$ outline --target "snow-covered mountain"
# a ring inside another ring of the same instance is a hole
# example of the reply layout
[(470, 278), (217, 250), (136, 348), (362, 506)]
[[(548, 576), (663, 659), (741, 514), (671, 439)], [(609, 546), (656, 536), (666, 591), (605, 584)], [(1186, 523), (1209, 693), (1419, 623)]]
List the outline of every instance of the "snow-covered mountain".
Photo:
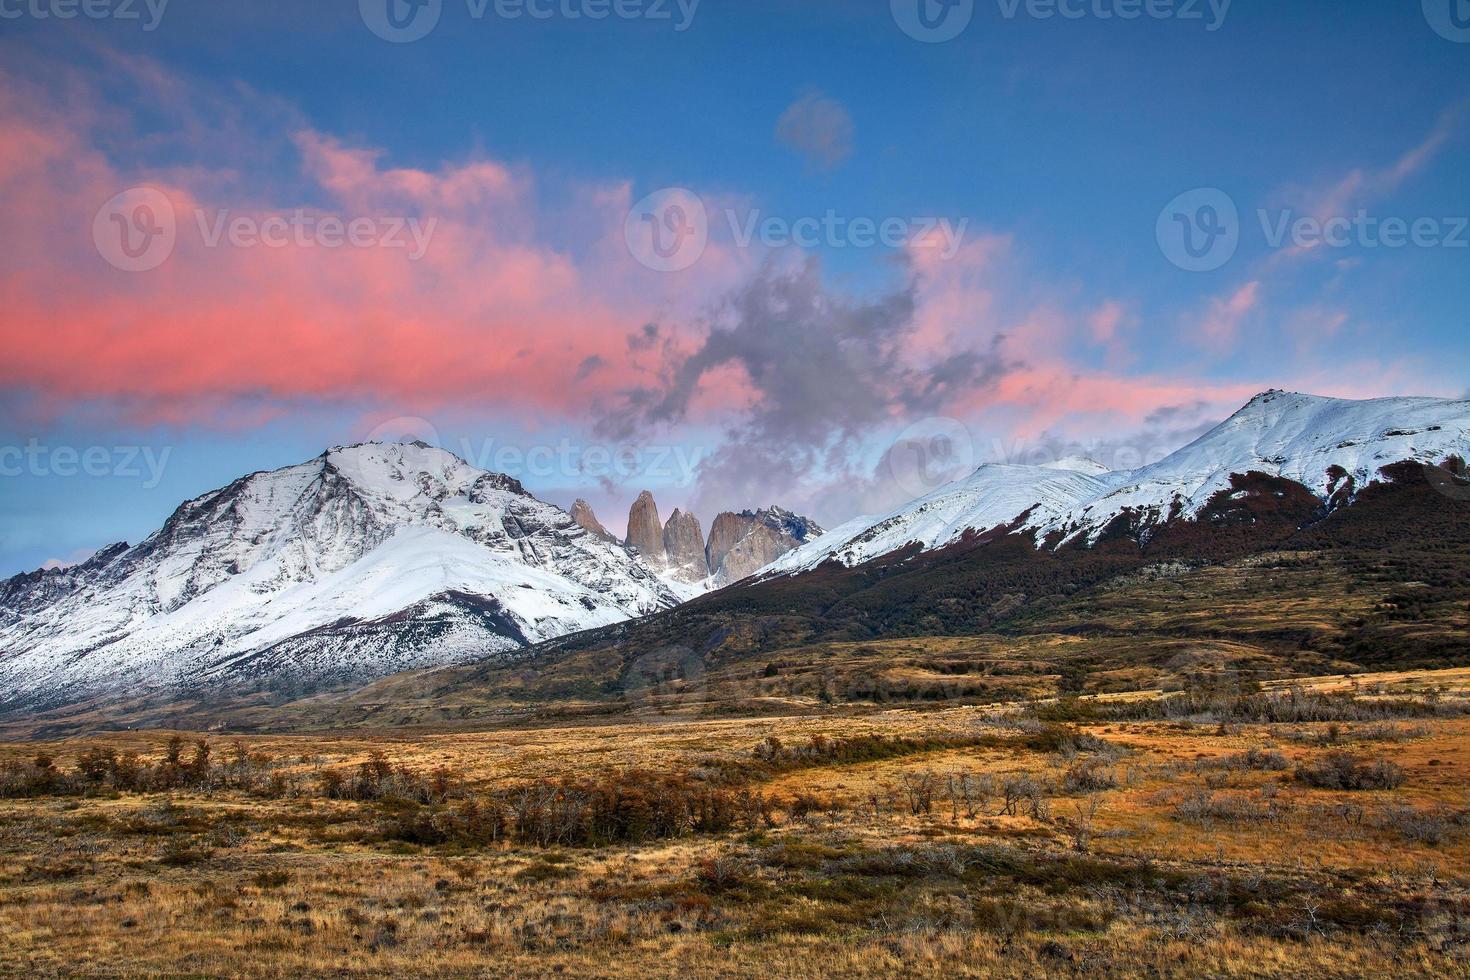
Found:
[(834, 559), (850, 567), (915, 544), (927, 551), (955, 543), (969, 533), (1011, 528), (1016, 532), (1035, 532), (1037, 541), (1092, 541), (1117, 518), (1126, 514), (1141, 532), (1170, 520), (1194, 518), (1216, 494), (1232, 487), (1231, 476), (1256, 472), (1300, 483), (1325, 502), (1345, 505), (1387, 465), (1410, 460), (1434, 465), (1454, 456), (1470, 459), (1470, 402), (1430, 398), (1391, 398), (1357, 401), (1272, 391), (1257, 396), (1230, 418), (1189, 445), (1152, 464), (1133, 471), (1109, 472), (1093, 461), (1071, 458), (1046, 467), (986, 464), (968, 476), (881, 516), (858, 518), (777, 559), (761, 571), (762, 577), (798, 573)]
[(221, 683), (305, 688), (511, 652), (537, 641), (646, 614), (677, 604), (675, 594), (623, 547), (581, 527), (569, 514), (528, 494), (514, 478), (476, 469), (447, 451), (417, 443), (364, 445), (333, 449), (306, 463), (248, 476), (180, 506), (161, 529), (136, 546), (116, 545), (71, 570), (29, 573), (0, 584), (0, 705), (60, 703), (98, 694)]
[[(1039, 545), (1094, 541), (1121, 516), (1141, 540), (1165, 522), (1191, 520), (1237, 476), (1256, 473), (1294, 481), (1334, 507), (1346, 505), (1389, 464), (1470, 458), (1470, 402), (1424, 398), (1347, 401), (1272, 391), (1259, 396), (1211, 432), (1158, 462), (1130, 472), (1110, 472), (1091, 460), (1071, 458), (1049, 466), (991, 465), (884, 515), (852, 521), (828, 533), (780, 509), (717, 517), (705, 547), (706, 565), (726, 572), (694, 585), (669, 582), (604, 531), (584, 504), (575, 517), (533, 497), (510, 477), (477, 469), (450, 453), (421, 444), (369, 444), (332, 450), (304, 464), (250, 475), (180, 506), (161, 529), (136, 546), (114, 545), (72, 568), (38, 571), (0, 582), (0, 708), (39, 707), (91, 698), (236, 688), (303, 691), (409, 669), (504, 656), (536, 642), (657, 612), (764, 565), (759, 577), (794, 574), (833, 560), (852, 566), (905, 548), (938, 549), (975, 533), (1033, 533)], [(675, 551), (695, 554), (699, 527), (692, 519)], [(651, 516), (647, 536), (666, 552), (665, 529)]]

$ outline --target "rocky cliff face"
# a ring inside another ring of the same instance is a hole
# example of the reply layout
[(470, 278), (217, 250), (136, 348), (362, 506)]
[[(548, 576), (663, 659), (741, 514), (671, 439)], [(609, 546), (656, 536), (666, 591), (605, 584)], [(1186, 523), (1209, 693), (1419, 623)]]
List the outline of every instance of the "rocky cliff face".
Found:
[(823, 534), (824, 530), (812, 520), (777, 506), (773, 506), (754, 513), (754, 518), (776, 532), (803, 544), (810, 540)]
[(724, 512), (716, 516), (712, 524), (706, 550), (707, 565), (713, 571), (717, 571), (730, 551), (749, 531), (753, 523), (752, 519), (746, 515), (729, 512)]
[(625, 544), (636, 550), (646, 564), (658, 571), (663, 571), (667, 564), (663, 541), (663, 530), (655, 501), (650, 491), (643, 491), (630, 509)]
[(668, 570), (667, 574), (679, 581), (694, 583), (701, 581), (709, 576), (701, 524), (693, 514), (676, 509), (663, 528), (663, 544)]
[(714, 574), (715, 587), (722, 587), (745, 578), (798, 546), (796, 540), (773, 530), (764, 523), (752, 520), (745, 535), (728, 550)]
[(616, 537), (606, 530), (597, 518), (590, 505), (584, 500), (579, 498), (574, 503), (570, 512), (572, 518), (576, 524), (605, 541), (616, 542)]
[(717, 588), (746, 577), (760, 568), (822, 533), (822, 529), (812, 521), (778, 507), (736, 513), (726, 512), (717, 516), (712, 526), (706, 550), (706, 562)]
[(642, 492), (630, 512), (627, 545), (636, 549), (645, 565), (668, 580), (691, 584), (707, 581), (716, 588), (743, 578), (821, 533), (822, 529), (810, 520), (777, 507), (753, 511), (720, 513), (712, 524), (707, 541), (703, 538), (700, 521), (691, 513), (676, 509), (661, 530), (658, 526), (658, 510), (651, 492)]

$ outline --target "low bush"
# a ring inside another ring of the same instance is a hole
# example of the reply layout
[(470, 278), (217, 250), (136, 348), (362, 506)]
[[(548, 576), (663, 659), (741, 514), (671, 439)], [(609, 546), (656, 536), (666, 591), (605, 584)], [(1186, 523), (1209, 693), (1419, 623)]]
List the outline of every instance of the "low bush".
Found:
[(1272, 800), (1236, 795), (1217, 795), (1211, 792), (1200, 790), (1187, 797), (1174, 808), (1174, 815), (1177, 819), (1198, 824), (1215, 822), (1232, 824), (1261, 823), (1276, 819), (1281, 813)]
[(1244, 752), (1202, 762), (1197, 765), (1201, 769), (1217, 769), (1247, 771), (1283, 772), (1292, 768), (1289, 760), (1279, 752), (1253, 748)]
[(1293, 688), (1282, 691), (1260, 691), (1248, 682), (1235, 691), (1223, 691), (1208, 684), (1146, 700), (1100, 702), (1071, 699), (1030, 706), (1029, 715), (1043, 721), (1146, 721), (1208, 718), (1213, 721), (1239, 723), (1292, 724), (1327, 722), (1381, 722), (1398, 719), (1452, 718), (1470, 714), (1470, 700), (1429, 695), (1424, 697), (1362, 697), (1354, 692), (1324, 692)]
[(1365, 760), (1343, 752), (1332, 752), (1316, 760), (1299, 766), (1294, 773), (1295, 779), (1302, 784), (1318, 789), (1357, 791), (1398, 789), (1406, 779), (1401, 768), (1385, 759)]
[(718, 786), (679, 775), (632, 771), (597, 779), (532, 781), (495, 795), (495, 803), (507, 813), (507, 834), (511, 839), (540, 846), (591, 846), (615, 843), (631, 843), (682, 836), (689, 833), (721, 833), (736, 829), (756, 829), (773, 825), (774, 805), (765, 795), (749, 789)]
[(1080, 794), (1093, 793), (1116, 788), (1118, 784), (1117, 778), (1113, 772), (1095, 762), (1079, 762), (1070, 767), (1063, 778), (1063, 789), (1068, 794)]

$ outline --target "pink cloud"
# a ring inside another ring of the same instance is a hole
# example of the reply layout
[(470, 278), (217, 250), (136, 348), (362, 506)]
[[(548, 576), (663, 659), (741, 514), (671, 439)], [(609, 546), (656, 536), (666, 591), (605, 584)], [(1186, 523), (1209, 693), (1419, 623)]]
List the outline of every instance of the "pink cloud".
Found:
[(1126, 366), (1134, 358), (1130, 349), (1131, 335), (1138, 325), (1138, 317), (1117, 300), (1108, 300), (1089, 314), (1088, 321), (1092, 343), (1104, 349), (1108, 364), (1115, 368)]
[[(1109, 299), (1096, 306), (1069, 309), (1051, 288), (1029, 289), (1025, 284), (1035, 278), (1023, 269), (1012, 238), (992, 234), (970, 240), (954, 260), (944, 261), (933, 250), (913, 249), (913, 262), (918, 275), (916, 343), (905, 345), (912, 356), (929, 357), (964, 346), (981, 347), (1003, 336), (1002, 351), (1007, 360), (1018, 365), (991, 385), (964, 391), (943, 410), (961, 419), (985, 419), (983, 428), (1005, 432), (1015, 438), (1030, 439), (1060, 428), (1076, 434), (1111, 435), (1140, 425), (1159, 408), (1202, 401), (1224, 412), (1232, 411), (1260, 389), (1256, 383), (1219, 383), (1182, 374), (1172, 377), (1124, 373), (1132, 358), (1129, 346), (1139, 319), (1121, 300)], [(1092, 369), (1077, 362), (1075, 351), (1101, 346), (1106, 354), (1106, 366)], [(1255, 283), (1241, 297), (1239, 304), (1254, 304)]]
[(1199, 323), (1197, 329), (1199, 339), (1208, 348), (1222, 351), (1233, 347), (1238, 339), (1242, 324), (1249, 314), (1256, 310), (1260, 301), (1261, 281), (1255, 280), (1242, 285), (1231, 294), (1214, 298)]
[[(89, 408), (128, 420), (247, 426), (314, 402), (390, 406), (394, 415), (423, 415), (444, 408), (501, 411), (528, 425), (569, 418), (583, 424), (629, 389), (653, 385), (679, 352), (697, 347), (701, 313), (765, 261), (797, 263), (795, 251), (774, 256), (715, 235), (695, 267), (672, 275), (652, 272), (632, 261), (622, 239), (624, 218), (638, 193), (623, 179), (546, 190), (533, 170), (480, 156), (426, 167), (394, 166), (386, 153), (314, 129), (288, 109), (247, 94), (227, 101), (204, 97), (143, 59), (113, 59), (106, 69), (155, 100), (181, 125), (166, 137), (168, 166), (142, 164), (159, 146), (93, 85), (72, 78), (57, 95), (0, 71), (0, 230), (15, 247), (0, 255), (0, 386), (25, 392), (30, 408), (59, 415)], [(897, 354), (918, 375), (958, 353), (997, 351), (1009, 368), (994, 381), (950, 385), (939, 412), (1001, 419), (1009, 432), (1036, 435), (1058, 427), (1107, 433), (1142, 424), (1158, 408), (1202, 401), (1227, 411), (1267, 384), (1211, 381), (1186, 369), (1129, 372), (1140, 315), (1121, 299), (1079, 299), (1034, 276), (1011, 235), (970, 233), (954, 256), (926, 241), (906, 252), (915, 298), (914, 321)], [(422, 258), (412, 262), (402, 248), (210, 247), (196, 226), (195, 212), (263, 220), (292, 216), (299, 207), (312, 215), (433, 220), (433, 235)], [(150, 272), (126, 273), (107, 265), (90, 240), (95, 209), (119, 191), (143, 183), (164, 192), (179, 218), (177, 247), (170, 260)], [(689, 424), (718, 432), (720, 419), (751, 407), (752, 384), (741, 369), (708, 371), (691, 399)], [(1213, 301), (1197, 327), (1209, 347), (1228, 348), (1261, 304), (1259, 279)], [(295, 154), (297, 168), (273, 181), (257, 177), (258, 142)], [(1299, 327), (1303, 338), (1331, 337), (1344, 323), (1327, 312)], [(662, 328), (657, 349), (632, 350), (627, 339), (652, 321)], [(713, 225), (751, 202), (705, 196)], [(1411, 153), (1394, 171), (1422, 165)]]
[[(1349, 217), (1358, 209), (1370, 206), (1377, 200), (1396, 191), (1406, 182), (1423, 172), (1441, 151), (1461, 129), (1470, 110), (1470, 100), (1457, 104), (1442, 112), (1434, 126), (1424, 138), (1387, 165), (1376, 169), (1356, 167), (1324, 186), (1292, 187), (1280, 195), (1288, 204), (1320, 222)], [(1322, 251), (1324, 242), (1315, 240), (1301, 245), (1294, 244), (1276, 253), (1280, 260), (1289, 260)]]
[[(418, 411), (452, 403), (498, 407), (527, 414), (584, 414), (598, 398), (640, 381), (643, 371), (627, 357), (626, 338), (659, 310), (638, 292), (642, 282), (677, 291), (686, 307), (716, 292), (733, 267), (721, 250), (673, 284), (636, 265), (620, 243), (629, 190), (616, 184), (588, 195), (601, 203), (585, 217), (595, 239), (584, 260), (550, 244), (534, 207), (535, 178), (489, 159), (475, 159), (428, 170), (386, 167), (382, 153), (303, 127), (289, 137), (300, 154), (300, 174), (317, 188), (311, 207), (208, 165), (124, 170), (100, 150), (91, 124), (110, 117), (104, 101), (81, 113), (37, 110), (35, 89), (18, 96), (7, 75), (0, 107), (0, 224), (9, 242), (26, 242), (0, 259), (0, 298), (8, 312), (0, 338), (0, 385), (30, 391), (41, 411), (100, 401), (118, 406), (136, 420), (207, 421), (263, 399), (379, 400)], [(97, 207), (127, 187), (150, 185), (167, 196), (176, 217), (177, 245), (167, 261), (151, 271), (128, 273), (109, 267), (90, 240)], [(210, 245), (210, 231), (233, 219), (291, 219), (299, 209), (313, 217), (368, 218), (383, 235), (401, 218), (432, 228), (422, 259), (411, 260), (409, 248), (337, 247), (291, 240), (281, 247)], [(166, 75), (139, 70), (168, 100), (182, 97)], [(606, 367), (578, 379), (577, 366), (593, 356)]]

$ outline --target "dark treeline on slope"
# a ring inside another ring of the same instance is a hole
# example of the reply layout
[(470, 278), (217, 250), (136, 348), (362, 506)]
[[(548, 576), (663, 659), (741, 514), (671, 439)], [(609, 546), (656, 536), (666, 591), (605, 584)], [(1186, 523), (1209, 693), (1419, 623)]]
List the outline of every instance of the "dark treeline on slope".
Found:
[[(1169, 560), (1202, 566), (1278, 550), (1312, 552), (1361, 588), (1385, 590), (1391, 599), (1369, 617), (1347, 624), (1335, 641), (1334, 655), (1367, 666), (1433, 667), (1470, 663), (1470, 490), (1461, 498), (1432, 486), (1422, 466), (1401, 463), (1387, 471), (1392, 481), (1365, 488), (1352, 507), (1330, 510), (1298, 484), (1257, 474), (1237, 478), (1232, 492), (1218, 494), (1195, 521), (1176, 521), (1142, 531), (1121, 518), (1091, 548), (1076, 544), (1038, 548), (1028, 535), (990, 532), (931, 553), (900, 552), (851, 569), (831, 563), (806, 574), (726, 589), (647, 619), (555, 640), (535, 651), (538, 658), (558, 658), (605, 649), (627, 661), (668, 646), (686, 647), (711, 667), (785, 648), (811, 643), (1025, 631), (1024, 618), (1039, 609), (1054, 608), (1118, 576)], [(1433, 617), (1456, 627), (1430, 638), (1402, 629), (1403, 625)], [(1229, 637), (1228, 623), (1220, 623), (1215, 635)], [(1304, 640), (1285, 632), (1282, 641), (1295, 644)]]

